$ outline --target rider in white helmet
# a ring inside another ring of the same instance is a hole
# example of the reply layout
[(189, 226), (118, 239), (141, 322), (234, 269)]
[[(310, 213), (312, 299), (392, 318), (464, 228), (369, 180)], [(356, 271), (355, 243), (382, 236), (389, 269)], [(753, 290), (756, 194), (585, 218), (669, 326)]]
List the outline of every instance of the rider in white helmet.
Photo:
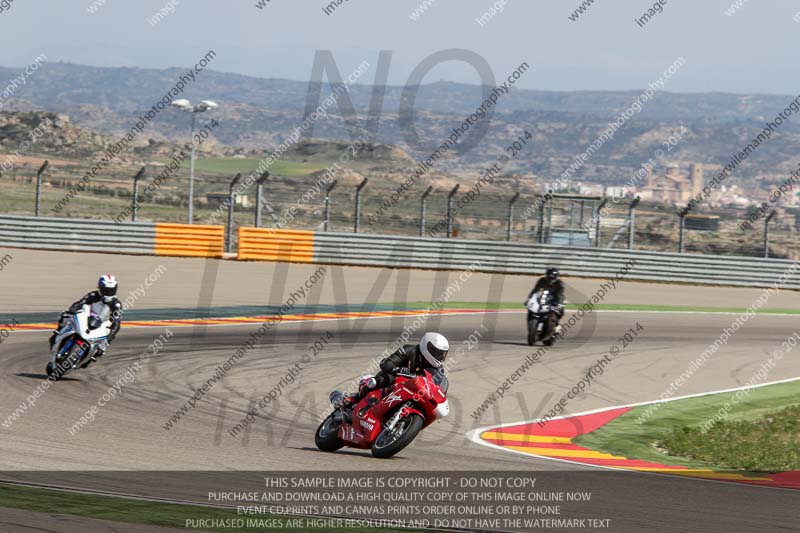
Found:
[(381, 371), (375, 376), (366, 376), (361, 379), (358, 394), (347, 397), (346, 402), (350, 405), (354, 405), (369, 392), (377, 388), (385, 388), (393, 384), (398, 369), (406, 369), (415, 374), (421, 374), (426, 370), (437, 370), (442, 369), (449, 350), (449, 342), (443, 335), (433, 332), (428, 332), (423, 335), (418, 344), (406, 344), (380, 362)]
[[(108, 274), (103, 274), (98, 281), (97, 289), (88, 293), (79, 300), (72, 304), (67, 311), (61, 313), (58, 325), (51, 336), (50, 341), (51, 351), (58, 332), (70, 316), (78, 312), (85, 305), (91, 305), (102, 302), (109, 310), (112, 323), (109, 336), (106, 339), (109, 344), (119, 332), (122, 312), (122, 304), (116, 296), (118, 287), (118, 282), (115, 276)], [(105, 351), (101, 346), (96, 352), (92, 360), (86, 363), (86, 367), (97, 357), (104, 355)]]

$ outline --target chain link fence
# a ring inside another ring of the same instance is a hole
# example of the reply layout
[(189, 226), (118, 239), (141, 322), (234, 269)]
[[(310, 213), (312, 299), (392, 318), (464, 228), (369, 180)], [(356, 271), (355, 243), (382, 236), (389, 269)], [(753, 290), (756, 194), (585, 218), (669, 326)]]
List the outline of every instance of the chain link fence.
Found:
[[(686, 216), (683, 227), (675, 206), (641, 202), (631, 211), (629, 199), (611, 203), (599, 197), (560, 194), (546, 200), (536, 194), (532, 183), (526, 191), (524, 180), (495, 180), (470, 201), (465, 200), (471, 185), (467, 183), (451, 198), (451, 237), (462, 239), (500, 240), (591, 247), (679, 252), (683, 232), (683, 253), (800, 259), (800, 209), (778, 207), (765, 235), (764, 218), (745, 231), (739, 227), (746, 214), (745, 209), (701, 209)], [(355, 232), (356, 189), (363, 176), (344, 173), (329, 194), (325, 194), (330, 184), (321, 182), (322, 171), (308, 176), (269, 176), (262, 189), (262, 227), (325, 231), (328, 212), (328, 232)], [(421, 198), (426, 186), (417, 183), (406, 190), (394, 205), (387, 206), (397, 186), (373, 179), (362, 190), (359, 232), (375, 234), (446, 237), (448, 197), (454, 183), (452, 178), (434, 178), (434, 189), (426, 200), (424, 225), (421, 220)], [(102, 177), (95, 178), (61, 210), (59, 216), (113, 220), (132, 205), (134, 171), (129, 167), (112, 168)], [(152, 164), (139, 184), (138, 222), (187, 222), (188, 178), (182, 170), (146, 198), (144, 191), (161, 168)], [(28, 162), (0, 175), (0, 213), (29, 215), (35, 212), (38, 166)], [(194, 223), (227, 224), (230, 176), (201, 174), (195, 177)], [(52, 210), (85, 173), (83, 166), (50, 164), (42, 177), (40, 216), (55, 216)], [(255, 184), (235, 197), (231, 249), (235, 249), (238, 226), (255, 226), (257, 200)], [(521, 192), (510, 210), (514, 188)], [(632, 218), (634, 231), (630, 232)]]

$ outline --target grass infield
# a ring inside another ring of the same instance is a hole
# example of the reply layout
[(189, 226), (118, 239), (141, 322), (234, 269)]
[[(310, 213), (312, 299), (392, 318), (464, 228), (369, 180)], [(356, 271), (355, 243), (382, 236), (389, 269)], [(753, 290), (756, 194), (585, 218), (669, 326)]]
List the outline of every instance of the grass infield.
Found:
[[(578, 437), (575, 443), (591, 449), (621, 456), (671, 465), (681, 465), (693, 468), (710, 468), (724, 471), (773, 472), (799, 469), (798, 459), (800, 438), (800, 423), (797, 418), (800, 411), (800, 380), (751, 389), (737, 398), (737, 391), (713, 394), (662, 403), (655, 411), (649, 411), (650, 405), (637, 406), (594, 432)], [(701, 427), (722, 409), (728, 413), (722, 424), (702, 436)], [(778, 455), (792, 447), (794, 453), (783, 460)]]
[(674, 429), (659, 442), (659, 446), (673, 455), (680, 455), (729, 468), (746, 470), (753, 472), (779, 472), (800, 470), (800, 405), (794, 405), (762, 416), (755, 420), (717, 421), (705, 433), (702, 428), (687, 426)]

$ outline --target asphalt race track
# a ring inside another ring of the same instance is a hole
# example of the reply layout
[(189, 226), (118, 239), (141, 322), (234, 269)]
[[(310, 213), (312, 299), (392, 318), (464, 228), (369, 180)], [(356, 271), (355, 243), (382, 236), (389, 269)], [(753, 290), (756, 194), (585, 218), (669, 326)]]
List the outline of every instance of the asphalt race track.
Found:
[[(167, 430), (163, 425), (249, 336), (254, 325), (173, 327), (173, 335), (157, 355), (145, 361), (133, 380), (96, 413), (96, 419), (72, 435), (69, 430), (127, 371), (166, 327), (124, 327), (107, 358), (85, 370), (75, 372), (45, 391), (28, 411), (7, 428), (0, 428), (0, 469), (4, 478), (202, 502), (205, 486), (187, 487), (177, 471), (259, 471), (290, 470), (371, 471), (380, 470), (580, 471), (584, 467), (501, 452), (470, 442), (464, 435), (476, 427), (533, 419), (541, 415), (589, 369), (627, 329), (639, 322), (645, 331), (587, 392), (567, 406), (570, 413), (654, 399), (737, 317), (731, 314), (601, 312), (590, 315), (477, 421), (470, 415), (532, 351), (524, 342), (524, 315), (516, 311), (429, 317), (428, 327), (448, 335), (453, 352), (464, 347), (464, 354), (450, 373), (451, 416), (425, 430), (413, 445), (393, 460), (374, 460), (367, 451), (345, 450), (332, 455), (317, 451), (312, 437), (319, 422), (328, 412), (328, 391), (346, 386), (414, 320), (414, 316), (279, 323), (186, 415)], [(662, 523), (665, 531), (688, 530), (704, 521), (729, 531), (750, 530), (767, 522), (770, 530), (795, 528), (797, 492), (713, 483), (724, 495), (724, 505), (703, 500), (711, 482), (626, 473), (624, 487), (605, 495), (619, 507), (598, 509), (628, 517), (631, 526)], [(683, 395), (742, 386), (774, 347), (797, 328), (797, 316), (756, 316), (678, 392)], [(0, 345), (0, 423), (43, 381), (48, 331), (16, 331)], [(317, 339), (330, 332), (331, 343), (308, 363), (272, 406), (262, 411), (255, 423), (235, 437), (228, 433)], [(800, 358), (786, 358), (769, 376), (770, 381), (800, 376)], [(162, 472), (134, 482), (110, 471), (144, 471)], [(480, 341), (469, 350), (469, 336), (483, 331)]]
[[(70, 460), (69, 469), (282, 469), (397, 469), (399, 461), (378, 461), (361, 452), (341, 454), (336, 461), (313, 450), (313, 434), (319, 421), (328, 411), (327, 392), (345, 386), (397, 337), (390, 318), (280, 324), (273, 339), (247, 354), (192, 412), (168, 431), (161, 426), (246, 339), (254, 327), (208, 327), (203, 335), (195, 333), (193, 327), (172, 328), (174, 336), (160, 354), (144, 363), (135, 380), (123, 388), (123, 394), (100, 409), (96, 419), (72, 437), (68, 428), (107, 392), (164, 329), (160, 328), (130, 328), (120, 335), (111, 356), (85, 371), (76, 371), (44, 392), (39, 401), (6, 432), (1, 449), (4, 469), (63, 469), (63, 453), (103, 445), (94, 453)], [(662, 379), (678, 373), (734, 318), (729, 315), (600, 313), (592, 335), (569, 338), (545, 355), (541, 364), (475, 424), (470, 414), (519, 364), (532, 349), (521, 342), (524, 314), (496, 313), (441, 317), (439, 327), (456, 347), (484, 324), (490, 331), (451, 373), (452, 417), (431, 427), (401, 461), (403, 469), (469, 469), (476, 460), (486, 469), (527, 467), (562, 468), (556, 464), (536, 465), (534, 460), (496, 454), (466, 442), (462, 435), (476, 427), (537, 417), (549, 404), (547, 400), (562, 395), (633, 322), (645, 327), (644, 337), (601, 379), (591, 393), (569, 405), (572, 412), (654, 399), (660, 394)], [(737, 334), (736, 343), (686, 385), (685, 394), (740, 386), (757, 367), (766, 348), (796, 325), (797, 317), (761, 317)], [(42, 381), (47, 332), (24, 332), (6, 341), (0, 362), (5, 371), (0, 402), (2, 413), (10, 413)], [(298, 355), (328, 330), (334, 335), (333, 343), (307, 366), (279, 400), (281, 405), (246, 433), (232, 438), (227, 431), (242, 419), (251, 402), (261, 399), (298, 360)], [(771, 380), (800, 375), (800, 360), (788, 359)]]

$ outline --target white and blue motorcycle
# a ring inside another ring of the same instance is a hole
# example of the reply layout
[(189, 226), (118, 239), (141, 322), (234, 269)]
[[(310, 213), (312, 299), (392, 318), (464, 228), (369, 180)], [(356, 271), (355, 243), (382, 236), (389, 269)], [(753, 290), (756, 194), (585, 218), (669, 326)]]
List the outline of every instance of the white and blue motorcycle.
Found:
[(81, 310), (69, 317), (57, 332), (46, 369), (47, 374), (50, 379), (57, 380), (76, 368), (84, 368), (90, 364), (98, 350), (106, 351), (108, 344), (108, 337), (111, 332), (112, 322), (110, 309), (101, 302), (90, 305), (84, 305)]

